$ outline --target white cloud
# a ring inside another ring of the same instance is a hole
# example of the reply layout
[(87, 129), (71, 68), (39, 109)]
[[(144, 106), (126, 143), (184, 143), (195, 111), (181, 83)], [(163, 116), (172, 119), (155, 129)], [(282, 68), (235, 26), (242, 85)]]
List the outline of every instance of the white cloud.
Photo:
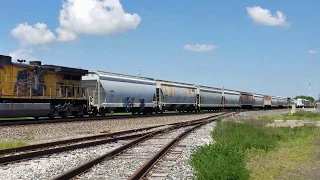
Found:
[(270, 12), (270, 10), (261, 8), (260, 6), (256, 6), (254, 7), (246, 7), (248, 13), (252, 19), (255, 23), (267, 26), (286, 26), (284, 27), (290, 26), (290, 23), (286, 21), (286, 17), (284, 15), (281, 11), (276, 11), (276, 15), (273, 16)]
[(13, 62), (17, 60), (18, 59), (20, 59), (30, 61), (36, 61), (37, 59), (37, 57), (34, 57), (33, 54), (33, 50), (31, 49), (19, 49), (9, 53), (9, 56), (11, 56)]
[(204, 44), (200, 45), (201, 44), (191, 45), (188, 44), (184, 45), (183, 49), (189, 51), (195, 51), (199, 52), (206, 51), (212, 51), (216, 49), (217, 47), (218, 46), (208, 44)]
[(58, 34), (58, 40), (63, 41), (69, 41), (77, 39), (77, 34), (83, 33), (86, 34), (91, 34), (104, 35), (120, 33), (129, 30), (136, 29), (141, 21), (141, 17), (137, 14), (131, 14), (127, 13), (123, 10), (122, 6), (118, 0), (67, 0), (67, 2), (64, 2), (61, 10), (59, 19), (60, 23), (60, 27), (55, 30)]
[(316, 54), (318, 52), (315, 50), (309, 50), (308, 53), (311, 54)]
[(26, 23), (22, 24), (22, 23), (15, 26), (17, 27), (11, 30), (11, 35), (16, 38), (20, 40), (22, 46), (25, 47), (30, 46), (41, 45), (49, 43), (55, 40), (56, 38), (54, 34), (48, 29), (47, 30), (47, 25), (43, 23), (38, 23), (33, 26), (31, 26)]

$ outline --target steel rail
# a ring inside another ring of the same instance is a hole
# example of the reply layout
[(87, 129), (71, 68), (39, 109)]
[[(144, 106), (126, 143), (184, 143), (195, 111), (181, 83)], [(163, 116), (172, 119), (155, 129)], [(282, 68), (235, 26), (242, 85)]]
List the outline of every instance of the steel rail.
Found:
[[(139, 168), (127, 179), (130, 180), (137, 180), (141, 179), (147, 175), (147, 174), (158, 161), (160, 159), (166, 154), (168, 153), (170, 149), (172, 149), (173, 146), (184, 138), (188, 135), (193, 131), (208, 123), (213, 121), (214, 120), (203, 122), (185, 131), (171, 141), (165, 146), (161, 149), (153, 156)], [(233, 114), (228, 114), (222, 117), (230, 116), (234, 114), (232, 113)]]
[(28, 160), (36, 157), (58, 153), (77, 149), (82, 148), (104, 144), (109, 143), (115, 142), (121, 140), (127, 140), (137, 138), (145, 135), (149, 133), (142, 133), (140, 134), (130, 135), (126, 136), (122, 136), (109, 139), (99, 140), (100, 141), (85, 142), (87, 143), (76, 144), (54, 148), (45, 149), (36, 151), (23, 153), (9, 156), (6, 156), (0, 157), (0, 165), (6, 165), (6, 164), (18, 162), (22, 160)]
[[(119, 136), (120, 135), (132, 133), (142, 131), (148, 130), (164, 126), (176, 125), (182, 123), (180, 122), (175, 122), (177, 123), (172, 123), (159, 125), (142, 128), (133, 129), (129, 130), (119, 131), (111, 133), (96, 135), (87, 136), (78, 138), (74, 138), (70, 139), (56, 141), (44, 143), (35, 144), (31, 145), (23, 146), (12, 148), (4, 149), (0, 150), (0, 155), (11, 153), (15, 153), (30, 150), (35, 150), (40, 148), (44, 148), (54, 146), (66, 144), (70, 143), (74, 143), (82, 141), (97, 139), (109, 137)], [(197, 120), (193, 120), (189, 122), (195, 122), (199, 120)], [(188, 122), (190, 121), (184, 121), (184, 123)], [(212, 115), (214, 116), (218, 116), (218, 114), (216, 115)]]
[(105, 160), (108, 160), (126, 150), (146, 140), (151, 138), (156, 135), (163, 133), (164, 133), (183, 127), (195, 125), (198, 125), (204, 122), (209, 122), (214, 120), (218, 118), (217, 115), (215, 116), (204, 118), (202, 118), (202, 121), (198, 120), (194, 122), (186, 122), (179, 124), (163, 129), (154, 131), (147, 134), (135, 140), (109, 152), (105, 154), (87, 162), (75, 168), (65, 172), (54, 178), (52, 179), (55, 180), (59, 180), (70, 179), (88, 170), (97, 164)]
[[(109, 143), (115, 142), (119, 140), (127, 140), (137, 138), (149, 134), (150, 132), (132, 135), (116, 137), (112, 137), (112, 136), (140, 131), (155, 128), (155, 127), (146, 127), (148, 128), (144, 128), (117, 132), (103, 135), (92, 136), (75, 139), (54, 142), (48, 143), (44, 143), (45, 146), (41, 146), (42, 144), (27, 146), (21, 147), (16, 149), (23, 150), (33, 150), (32, 147), (43, 148), (37, 151), (27, 152), (19, 154), (7, 156), (0, 157), (0, 165), (5, 165), (5, 164), (17, 162), (22, 160), (26, 160), (41, 156), (68, 151), (76, 149), (99, 145)], [(79, 144), (74, 144), (60, 147), (56, 147), (47, 149), (42, 149), (48, 147), (49, 147), (53, 145), (62, 145), (57, 143), (62, 142), (65, 144), (80, 141), (94, 139), (98, 137), (104, 137), (110, 137), (112, 138), (106, 139), (93, 141), (91, 142), (87, 142)], [(168, 125), (174, 126), (177, 126), (187, 124), (198, 123), (200, 119), (197, 120), (189, 121), (173, 123)], [(218, 116), (220, 115), (213, 115), (212, 117), (202, 118), (202, 120)], [(160, 125), (156, 126), (156, 127), (167, 126), (168, 124), (164, 125)], [(8, 150), (6, 150), (6, 152), (11, 152)]]
[(59, 118), (51, 119), (47, 118), (41, 119), (29, 119), (9, 120), (0, 120), (0, 126), (9, 126), (22, 125), (43, 124), (50, 124), (67, 122), (88, 121), (96, 121), (114, 119), (119, 119), (134, 118), (132, 119), (147, 117), (155, 117), (170, 116), (191, 115), (198, 114), (202, 114), (213, 113), (211, 112), (186, 112), (182, 113), (172, 112), (165, 112), (167, 113), (159, 114), (151, 114), (131, 115), (117, 115), (107, 116), (109, 115), (104, 116), (86, 117), (78, 118), (74, 117), (64, 118)]

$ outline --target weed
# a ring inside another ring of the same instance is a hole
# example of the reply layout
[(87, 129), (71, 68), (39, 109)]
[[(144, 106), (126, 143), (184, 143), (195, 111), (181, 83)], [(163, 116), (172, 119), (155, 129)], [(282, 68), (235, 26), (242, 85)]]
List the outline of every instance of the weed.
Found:
[[(276, 117), (266, 117), (258, 118), (261, 120), (239, 120), (243, 123), (239, 123), (231, 121), (217, 121), (217, 125), (212, 133), (213, 139), (214, 137), (216, 143), (197, 148), (191, 156), (190, 162), (193, 167), (195, 174), (198, 179), (249, 179), (249, 172), (246, 166), (247, 158), (259, 156), (263, 156), (271, 152), (277, 151), (280, 144), (303, 138), (307, 138), (315, 132), (319, 132), (319, 128), (314, 126), (290, 127), (284, 127), (274, 128), (264, 126)], [(286, 114), (284, 118), (290, 118)]]
[(244, 154), (234, 148), (229, 147), (220, 143), (216, 143), (218, 144), (213, 144), (209, 145), (199, 148), (196, 154), (191, 157), (191, 163), (194, 168), (195, 166), (195, 174), (199, 180), (216, 179), (248, 179), (249, 173), (245, 167), (245, 163), (241, 160), (244, 158)]
[(27, 143), (23, 141), (3, 141), (5, 142), (0, 142), (0, 149), (5, 149), (12, 148), (16, 147), (23, 146), (27, 145)]

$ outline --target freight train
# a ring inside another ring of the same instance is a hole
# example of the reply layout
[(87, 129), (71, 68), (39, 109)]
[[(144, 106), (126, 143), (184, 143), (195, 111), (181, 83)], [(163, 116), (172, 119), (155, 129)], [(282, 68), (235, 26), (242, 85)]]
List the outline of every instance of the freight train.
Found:
[(193, 112), (198, 112), (202, 110), (243, 109), (253, 109), (286, 108), (291, 107), (292, 103), (291, 98), (286, 97), (272, 96), (204, 86), (156, 79), (147, 77), (133, 76), (101, 71), (91, 71), (83, 69), (66, 67), (54, 65), (42, 65), (40, 61), (31, 61), (27, 64), (20, 60), (13, 62), (11, 56), (0, 55), (0, 117), (35, 117), (33, 118), (46, 117), (53, 118), (58, 116), (63, 117), (72, 116), (81, 117), (85, 115), (95, 116), (99, 115), (103, 116), (107, 113), (111, 112), (130, 112), (133, 114), (143, 114), (162, 113), (166, 111)]

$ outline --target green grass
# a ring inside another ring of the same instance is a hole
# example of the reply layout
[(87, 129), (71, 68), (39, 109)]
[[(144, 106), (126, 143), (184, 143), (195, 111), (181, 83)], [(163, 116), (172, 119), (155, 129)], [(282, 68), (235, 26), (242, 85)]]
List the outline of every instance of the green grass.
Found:
[[(319, 128), (314, 126), (290, 127), (284, 127), (274, 128), (265, 126), (271, 118), (266, 118), (261, 120), (242, 120), (241, 122), (223, 121), (218, 121), (217, 125), (212, 134), (213, 138), (216, 142), (199, 148), (191, 155), (190, 162), (194, 169), (195, 176), (199, 179), (250, 179), (253, 173), (251, 169), (247, 167), (247, 162), (251, 158), (264, 155), (278, 150), (279, 147), (285, 143), (296, 141), (300, 138), (317, 137), (314, 135), (320, 135)], [(263, 173), (258, 175), (263, 176)]]
[(13, 148), (16, 147), (28, 145), (28, 143), (24, 141), (2, 141), (4, 142), (0, 142), (0, 150), (3, 149)]

